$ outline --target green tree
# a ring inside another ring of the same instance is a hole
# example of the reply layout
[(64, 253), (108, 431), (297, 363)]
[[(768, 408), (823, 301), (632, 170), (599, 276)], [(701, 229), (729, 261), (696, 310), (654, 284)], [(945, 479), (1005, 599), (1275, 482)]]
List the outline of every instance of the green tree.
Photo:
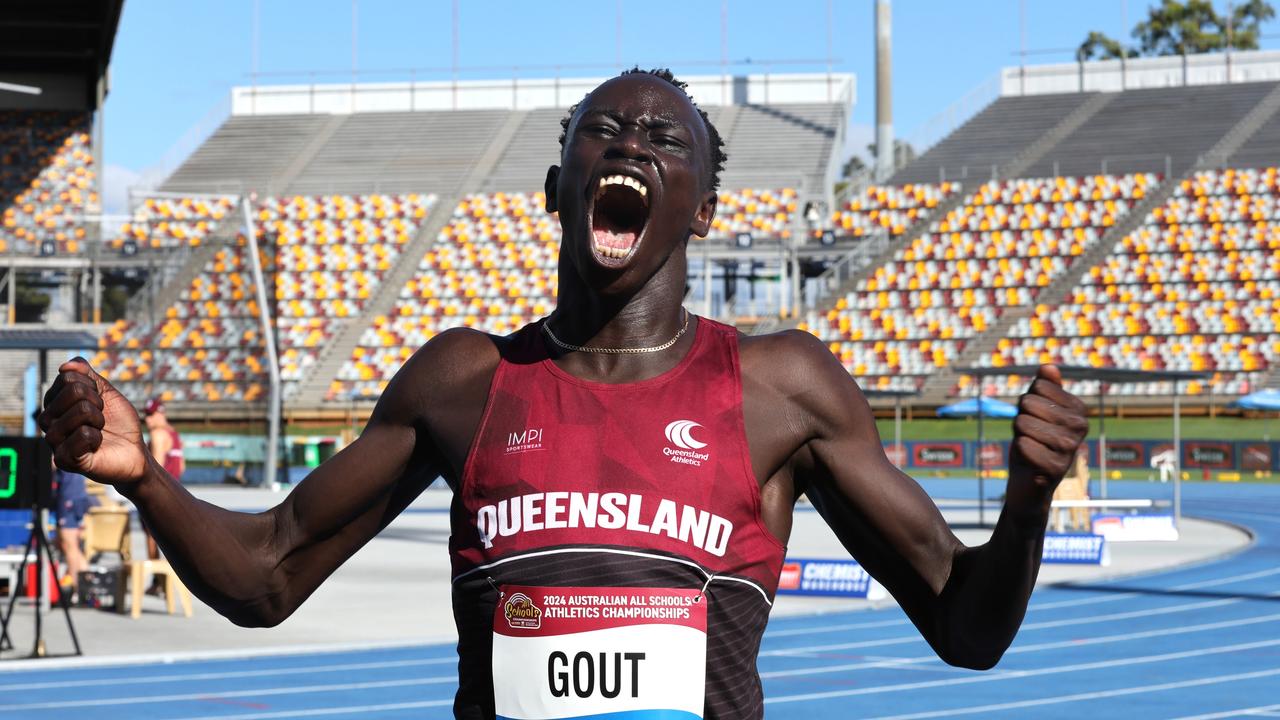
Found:
[(1076, 55), (1077, 62), (1083, 62), (1094, 59), (1107, 60), (1128, 57), (1135, 57), (1138, 53), (1132, 49), (1127, 49), (1118, 41), (1098, 31), (1091, 32), (1086, 39), (1077, 50)]
[(1275, 17), (1276, 13), (1272, 5), (1265, 0), (1251, 0), (1233, 8), (1230, 19), (1229, 34), (1230, 47), (1234, 49), (1249, 50), (1255, 50), (1259, 48), (1258, 42), (1262, 23)]
[(1100, 32), (1091, 32), (1077, 50), (1077, 61), (1141, 56), (1163, 56), (1208, 53), (1227, 49), (1248, 50), (1258, 49), (1261, 24), (1275, 17), (1275, 11), (1269, 0), (1246, 0), (1240, 4), (1229, 6), (1229, 12), (1219, 13), (1210, 0), (1162, 0), (1159, 4), (1149, 8), (1147, 18), (1136, 25), (1131, 33), (1137, 42), (1137, 50), (1127, 49), (1119, 42)]

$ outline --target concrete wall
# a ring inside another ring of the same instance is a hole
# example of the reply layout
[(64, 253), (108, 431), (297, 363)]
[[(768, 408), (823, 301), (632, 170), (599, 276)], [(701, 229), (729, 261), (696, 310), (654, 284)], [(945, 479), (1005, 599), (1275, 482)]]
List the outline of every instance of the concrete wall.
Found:
[(1000, 92), (1001, 96), (1101, 91), (1110, 92), (1132, 89), (1272, 81), (1280, 80), (1280, 51), (1248, 51), (1242, 52), (1144, 58), (1012, 67), (1003, 68), (1000, 75)]
[[(231, 96), (231, 115), (292, 114), (345, 114), (361, 112), (392, 112), (464, 109), (509, 109), (526, 110), (549, 107), (564, 108), (577, 102), (605, 78), (572, 78), (568, 79), (515, 79), (488, 81), (442, 82), (400, 82), (345, 84), (311, 84), (234, 87)], [(853, 102), (856, 94), (855, 79), (852, 74), (762, 74), (741, 76), (694, 76), (687, 78), (690, 93), (701, 105)]]

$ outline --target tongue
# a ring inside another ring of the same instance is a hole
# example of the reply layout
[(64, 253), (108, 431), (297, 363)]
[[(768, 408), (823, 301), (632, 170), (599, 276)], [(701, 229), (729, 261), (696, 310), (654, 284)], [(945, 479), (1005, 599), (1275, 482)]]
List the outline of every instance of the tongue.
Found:
[(598, 246), (625, 250), (630, 249), (636, 240), (637, 234), (632, 231), (625, 231), (616, 233), (611, 230), (596, 228), (593, 232), (595, 241)]

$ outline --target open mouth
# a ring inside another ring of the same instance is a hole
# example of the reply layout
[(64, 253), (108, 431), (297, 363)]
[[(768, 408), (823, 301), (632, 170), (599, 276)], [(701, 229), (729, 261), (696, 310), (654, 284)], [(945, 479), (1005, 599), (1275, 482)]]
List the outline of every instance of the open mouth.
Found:
[(624, 261), (629, 256), (638, 244), (647, 220), (649, 211), (648, 189), (641, 181), (625, 175), (617, 174), (601, 178), (595, 191), (591, 215), (592, 245), (598, 257)]

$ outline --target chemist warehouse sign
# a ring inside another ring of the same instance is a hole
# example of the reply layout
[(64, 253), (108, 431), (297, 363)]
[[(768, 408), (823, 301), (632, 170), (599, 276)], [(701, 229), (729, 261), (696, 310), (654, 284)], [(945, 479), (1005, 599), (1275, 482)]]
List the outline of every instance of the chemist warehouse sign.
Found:
[(788, 558), (785, 562), (779, 579), (778, 594), (785, 594), (862, 598), (876, 600), (888, 597), (885, 589), (868, 574), (855, 560), (825, 560)]
[[(784, 563), (779, 579), (778, 594), (858, 598), (877, 600), (887, 598), (887, 591), (854, 560), (828, 560), (788, 558)], [(1110, 558), (1105, 538), (1099, 535), (1046, 533), (1042, 559), (1043, 563), (1110, 565)]]

